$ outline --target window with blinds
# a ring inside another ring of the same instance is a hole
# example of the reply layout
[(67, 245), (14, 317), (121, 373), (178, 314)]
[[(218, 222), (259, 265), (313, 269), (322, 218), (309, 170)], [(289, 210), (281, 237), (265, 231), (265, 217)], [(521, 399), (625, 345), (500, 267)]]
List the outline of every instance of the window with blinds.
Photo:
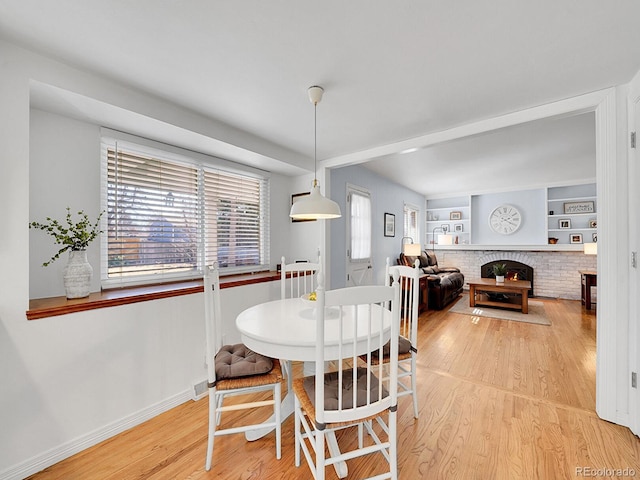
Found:
[(201, 164), (175, 161), (157, 154), (144, 154), (144, 147), (128, 149), (117, 144), (104, 146), (106, 161), (106, 194), (103, 202), (107, 213), (106, 246), (103, 250), (103, 284), (137, 284), (201, 276), (204, 265), (218, 262), (221, 269), (231, 273), (268, 268), (268, 179)]

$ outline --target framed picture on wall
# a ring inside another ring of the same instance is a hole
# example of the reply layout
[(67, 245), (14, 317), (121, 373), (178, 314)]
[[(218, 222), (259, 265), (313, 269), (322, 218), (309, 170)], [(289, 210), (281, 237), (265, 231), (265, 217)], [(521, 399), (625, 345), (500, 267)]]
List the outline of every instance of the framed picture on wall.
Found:
[[(294, 203), (307, 196), (310, 195), (310, 192), (302, 192), (304, 193), (292, 194), (291, 203), (292, 207)], [(292, 223), (303, 222), (316, 221), (316, 219), (293, 219), (292, 217), (291, 221)]]
[(570, 229), (571, 227), (571, 220), (569, 219), (562, 219), (558, 221), (560, 230), (561, 229)]
[(592, 201), (584, 201), (582, 202), (572, 202), (564, 203), (564, 214), (591, 213), (595, 212), (595, 203)]
[(384, 236), (387, 237), (394, 237), (395, 235), (395, 215), (390, 213), (385, 213), (384, 216)]
[(578, 244), (583, 243), (583, 239), (582, 234), (571, 234), (570, 237), (570, 243), (573, 244)]

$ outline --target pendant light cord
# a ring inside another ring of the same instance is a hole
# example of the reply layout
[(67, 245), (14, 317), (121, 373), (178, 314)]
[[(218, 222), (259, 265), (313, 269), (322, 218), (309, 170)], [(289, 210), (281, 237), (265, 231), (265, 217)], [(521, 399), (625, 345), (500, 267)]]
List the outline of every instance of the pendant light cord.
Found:
[(317, 102), (314, 102), (314, 187), (317, 186)]

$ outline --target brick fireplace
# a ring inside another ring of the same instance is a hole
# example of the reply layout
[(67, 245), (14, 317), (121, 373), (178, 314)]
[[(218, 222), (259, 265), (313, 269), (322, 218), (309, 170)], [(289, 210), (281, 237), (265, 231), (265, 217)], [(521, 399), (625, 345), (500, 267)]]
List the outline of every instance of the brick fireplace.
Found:
[(494, 278), (495, 276), (493, 272), (493, 266), (497, 264), (505, 264), (507, 268), (507, 272), (505, 276), (506, 280), (525, 280), (531, 282), (531, 288), (528, 293), (529, 297), (534, 297), (534, 269), (528, 265), (517, 261), (504, 259), (490, 261), (481, 266), (481, 278)]
[(493, 262), (508, 261), (518, 262), (530, 266), (533, 272), (532, 287), (535, 283), (535, 292), (536, 297), (560, 298), (574, 300), (581, 300), (581, 279), (580, 270), (597, 270), (596, 255), (586, 255), (581, 251), (531, 250), (524, 249), (496, 250), (481, 249), (476, 246), (468, 245), (457, 245), (452, 247), (436, 248), (435, 252), (440, 266), (454, 266), (459, 268), (464, 275), (466, 280), (482, 277), (481, 269), (483, 265)]

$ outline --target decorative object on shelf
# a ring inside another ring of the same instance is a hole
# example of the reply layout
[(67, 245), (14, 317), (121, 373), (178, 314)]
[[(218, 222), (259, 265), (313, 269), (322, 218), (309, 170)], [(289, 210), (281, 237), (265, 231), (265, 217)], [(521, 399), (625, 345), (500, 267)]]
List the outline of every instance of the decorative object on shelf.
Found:
[(571, 220), (569, 219), (562, 219), (558, 221), (558, 225), (560, 229), (570, 229), (571, 227)]
[(599, 234), (595, 233), (592, 233), (592, 241), (593, 243), (597, 243), (597, 235)]
[[(413, 238), (411, 237), (402, 237), (402, 253), (406, 256), (421, 256), (421, 245), (418, 243), (414, 243)], [(409, 240), (409, 242), (405, 242), (405, 240)]]
[(557, 244), (558, 240), (558, 238), (553, 237), (549, 237), (548, 239), (548, 243), (551, 244)]
[(595, 205), (593, 201), (582, 201), (580, 202), (570, 202), (564, 203), (564, 214), (570, 214), (591, 213), (595, 212)]
[(493, 265), (492, 269), (496, 279), (496, 283), (504, 283), (506, 272), (507, 274), (507, 267), (505, 263), (499, 264), (498, 263)]
[(394, 237), (395, 235), (395, 215), (390, 213), (385, 213), (384, 216), (384, 236), (387, 237)]
[(583, 246), (583, 250), (584, 254), (589, 255), (597, 255), (597, 243), (593, 242), (594, 243), (584, 243)]
[[(304, 193), (292, 194), (291, 203), (292, 207), (297, 202), (301, 200), (305, 197), (310, 195), (311, 192), (302, 192)], [(304, 218), (306, 219), (298, 218), (291, 218), (291, 222), (304, 222), (315, 221), (318, 219), (312, 218)]]
[(446, 234), (448, 233), (450, 229), (450, 225), (448, 224), (442, 224), (441, 226), (442, 232)]
[(597, 220), (593, 219), (589, 220), (589, 228), (597, 228)]
[(64, 273), (64, 281), (67, 298), (80, 298), (87, 297), (90, 292), (90, 284), (93, 270), (87, 259), (86, 248), (102, 232), (99, 228), (100, 220), (104, 212), (99, 214), (93, 225), (85, 212), (80, 210), (77, 214), (81, 217), (78, 221), (74, 222), (69, 207), (67, 207), (66, 226), (51, 217), (47, 217), (44, 223), (34, 221), (29, 223), (29, 228), (39, 229), (54, 237), (56, 244), (64, 246), (48, 261), (43, 263), (44, 267), (51, 265), (64, 251), (69, 251), (69, 260)]
[(451, 212), (450, 213), (450, 220), (461, 220), (462, 218), (462, 212), (460, 211), (453, 211)]
[(320, 187), (317, 178), (317, 104), (321, 101), (324, 90), (321, 86), (313, 86), (308, 89), (309, 98), (314, 107), (314, 178), (310, 195), (304, 197), (292, 205), (290, 212), (290, 217), (297, 220), (320, 219), (331, 219), (341, 217), (341, 213), (340, 208), (337, 203), (328, 198), (323, 196), (320, 192)]
[(454, 224), (454, 232), (463, 232), (463, 224)]
[(570, 237), (570, 243), (573, 244), (579, 244), (583, 243), (583, 239), (582, 234), (571, 234)]
[(522, 220), (522, 215), (518, 209), (514, 206), (506, 204), (503, 204), (494, 209), (489, 216), (489, 225), (494, 232), (505, 235), (513, 234), (520, 227)]
[(550, 210), (549, 213), (550, 216), (553, 216), (554, 215), (554, 211), (552, 210)]

